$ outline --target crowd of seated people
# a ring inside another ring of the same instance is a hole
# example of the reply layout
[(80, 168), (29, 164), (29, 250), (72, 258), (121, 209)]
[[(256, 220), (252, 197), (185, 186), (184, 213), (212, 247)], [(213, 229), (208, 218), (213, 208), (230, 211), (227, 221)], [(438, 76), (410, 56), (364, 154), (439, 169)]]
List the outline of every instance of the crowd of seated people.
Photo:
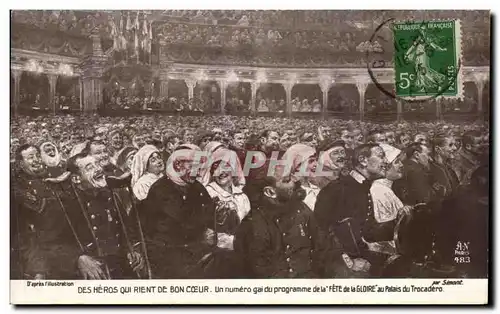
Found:
[(316, 48), (323, 48), (337, 52), (355, 50), (358, 44), (354, 41), (353, 37), (350, 33), (344, 34), (345, 38), (344, 41), (338, 32), (331, 33), (320, 31), (301, 31), (293, 32), (286, 30), (277, 30), (258, 28), (234, 28), (227, 26), (212, 26), (171, 23), (167, 23), (161, 26), (157, 34), (157, 38), (168, 44), (183, 44), (187, 43), (195, 45), (232, 48), (245, 47), (252, 45), (278, 47), (283, 47), (292, 46), (305, 49)]
[(90, 35), (93, 30), (102, 30), (102, 34), (106, 34), (108, 23), (108, 18), (104, 13), (97, 11), (61, 10), (11, 10), (12, 22), (31, 25), (38, 28), (50, 30), (57, 30), (76, 35), (82, 35), (86, 36)]
[[(163, 11), (166, 22), (159, 22), (155, 30), (156, 38), (168, 44), (184, 44), (215, 47), (253, 49), (260, 47), (270, 47), (302, 49), (316, 49), (316, 54), (312, 56), (314, 63), (325, 64), (332, 64), (345, 62), (360, 65), (366, 63), (364, 59), (366, 51), (391, 53), (391, 40), (368, 42), (377, 24), (388, 18), (417, 20), (421, 19), (460, 18), (462, 22), (464, 64), (485, 65), (489, 63), (489, 15), (475, 12), (438, 11), (381, 11), (375, 15), (370, 11), (323, 11), (319, 10), (297, 11), (208, 11), (182, 10), (180, 11)], [(43, 11), (13, 11), (12, 20), (17, 23), (29, 24), (42, 29), (55, 29), (73, 34), (88, 36), (92, 31), (99, 31), (103, 37), (108, 37), (111, 32), (108, 13), (64, 10), (47, 10)], [(279, 62), (273, 59), (279, 59), (277, 54), (263, 49), (259, 54), (269, 54), (272, 63), (300, 64), (305, 62), (295, 62), (293, 58), (286, 58), (285, 62)], [(237, 57), (232, 62), (244, 62), (244, 58)], [(387, 61), (393, 57), (388, 55)]]
[[(257, 56), (270, 55), (274, 62), (279, 63), (279, 58), (287, 58), (280, 63), (294, 63), (294, 59), (283, 55), (283, 48), (290, 48), (286, 54), (296, 55), (302, 49), (306, 50), (315, 49), (317, 54), (310, 56), (317, 63), (332, 63), (339, 62), (340, 58), (346, 59), (345, 62), (354, 63), (366, 63), (365, 56), (366, 52), (386, 53), (386, 60), (392, 60), (392, 42), (379, 40), (369, 41), (374, 30), (365, 28), (359, 29), (354, 28), (344, 31), (332, 29), (328, 30), (300, 30), (274, 29), (251, 27), (233, 27), (225, 25), (206, 25), (171, 23), (166, 23), (158, 27), (157, 39), (168, 45), (184, 45), (210, 47), (214, 48), (241, 49), (249, 53), (260, 47), (265, 48), (260, 50)], [(477, 65), (488, 64), (489, 56), (489, 31), (483, 31), (479, 28), (464, 28), (463, 33), (472, 35), (465, 37), (463, 51), (464, 63)], [(244, 56), (232, 56), (233, 61), (244, 62)], [(274, 52), (268, 48), (275, 48), (280, 50)], [(224, 52), (217, 57), (224, 58)]]
[[(127, 231), (123, 218), (116, 218), (116, 211), (129, 221), (141, 221), (147, 242), (144, 249), (136, 253), (150, 258), (154, 278), (193, 278), (191, 271), (206, 254), (206, 239), (218, 237), (216, 256), (196, 274), (196, 278), (411, 278), (488, 278), (488, 225), (490, 209), (489, 176), (489, 125), (485, 123), (404, 122), (400, 123), (371, 123), (349, 120), (298, 119), (279, 117), (131, 115), (124, 117), (104, 117), (99, 115), (18, 117), (11, 120), (10, 173), (12, 200), (11, 227), (18, 240), (11, 243), (11, 276), (15, 279), (89, 278), (75, 240), (62, 230), (73, 227), (81, 233), (99, 229), (99, 239), (89, 243), (109, 243)], [(111, 279), (125, 278), (129, 258), (115, 253), (116, 264), (110, 259), (93, 261), (101, 255), (91, 248), (85, 254), (98, 272), (109, 265), (118, 265)], [(282, 160), (290, 169), (283, 174), (263, 165), (254, 171), (242, 171), (253, 159), (257, 155), (266, 163)], [(471, 241), (469, 254), (474, 263), (454, 263), (456, 242)], [(101, 217), (88, 225), (80, 215), (78, 202)], [(131, 176), (129, 193), (121, 195), (116, 178)], [(402, 247), (401, 233), (413, 229), (411, 242)], [(189, 171), (203, 163), (194, 156), (205, 157), (208, 162), (199, 172)], [(62, 216), (61, 207), (66, 215), (55, 224), (48, 224), (50, 218)], [(103, 246), (104, 252), (113, 252), (115, 245)], [(293, 268), (285, 263), (288, 255), (294, 261)], [(172, 248), (164, 248), (170, 239), (176, 239)], [(55, 201), (52, 192), (65, 196)], [(313, 263), (333, 266), (325, 270)], [(106, 279), (103, 272), (92, 279)], [(202, 224), (191, 223), (202, 218), (207, 221)], [(186, 255), (186, 247), (198, 249)], [(50, 182), (62, 184), (58, 191)], [(68, 263), (68, 256), (75, 257), (74, 263)], [(370, 230), (385, 230), (380, 235)], [(320, 247), (322, 254), (312, 254)], [(348, 223), (340, 224), (344, 216)], [(160, 210), (169, 214), (157, 215)], [(127, 212), (127, 199), (131, 205)]]
[[(19, 105), (21, 109), (32, 110), (45, 110), (51, 108), (48, 97), (46, 95), (38, 93), (20, 93), (19, 98)], [(54, 104), (56, 110), (68, 110), (72, 111), (80, 109), (80, 98), (75, 95), (62, 95), (56, 94), (54, 97)]]
[[(143, 97), (137, 96), (115, 95), (104, 101), (104, 106), (105, 110), (118, 111), (127, 111), (131, 112), (138, 111), (154, 111), (177, 112), (209, 112), (213, 113), (220, 112), (220, 102), (217, 102), (215, 99), (206, 97), (194, 97), (189, 100), (185, 97), (179, 97), (145, 96)], [(234, 106), (235, 110), (240, 110), (238, 106)]]
[(476, 112), (477, 108), (477, 100), (472, 97), (465, 95), (463, 99), (432, 99), (420, 102), (405, 102), (403, 106), (403, 110), (407, 112), (413, 112), (432, 113), (436, 112), (436, 108), (440, 103), (441, 107), (441, 111), (443, 114), (452, 113), (472, 113)]
[(161, 14), (177, 21), (201, 24), (224, 25), (253, 26), (261, 27), (264, 26), (306, 28), (316, 29), (320, 27), (342, 26), (351, 21), (363, 24), (367, 23), (371, 26), (376, 23), (380, 23), (389, 18), (418, 20), (419, 19), (434, 19), (459, 18), (467, 23), (471, 23), (477, 25), (490, 23), (488, 14), (478, 14), (472, 11), (459, 11), (455, 10), (443, 11), (409, 11), (399, 10), (361, 11), (353, 10), (349, 11), (333, 10), (244, 10), (207, 10), (203, 11), (197, 10), (167, 10)]

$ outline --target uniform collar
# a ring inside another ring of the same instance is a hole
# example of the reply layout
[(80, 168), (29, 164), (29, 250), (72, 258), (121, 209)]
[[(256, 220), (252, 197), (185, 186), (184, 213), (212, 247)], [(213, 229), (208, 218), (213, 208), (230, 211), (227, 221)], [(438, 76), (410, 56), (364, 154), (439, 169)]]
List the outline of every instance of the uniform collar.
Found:
[(305, 190), (308, 194), (312, 191), (320, 190), (321, 189), (317, 186), (309, 182), (309, 186), (301, 185), (301, 188)]
[(389, 188), (392, 188), (393, 182), (394, 181), (389, 180), (386, 178), (380, 178), (382, 179), (378, 179), (373, 182), (384, 186), (385, 186)]
[(368, 180), (363, 176), (363, 175), (356, 170), (352, 170), (349, 174), (350, 176), (360, 184), (366, 183), (364, 182)]
[(220, 195), (224, 197), (229, 197), (233, 195), (239, 194), (243, 194), (243, 192), (241, 188), (233, 184), (232, 187), (232, 193), (230, 193), (221, 187), (214, 181), (213, 180), (210, 184), (209, 182), (209, 186), (213, 189)]

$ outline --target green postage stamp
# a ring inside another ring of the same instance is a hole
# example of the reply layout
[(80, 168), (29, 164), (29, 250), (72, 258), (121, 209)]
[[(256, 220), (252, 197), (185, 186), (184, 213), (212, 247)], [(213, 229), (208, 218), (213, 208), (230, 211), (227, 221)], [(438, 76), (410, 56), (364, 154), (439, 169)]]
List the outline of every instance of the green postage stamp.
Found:
[(448, 20), (446, 21), (425, 21), (397, 22), (393, 24), (395, 81), (396, 96), (406, 98), (456, 97), (462, 97), (463, 92), (461, 64), (461, 33), (459, 20)]

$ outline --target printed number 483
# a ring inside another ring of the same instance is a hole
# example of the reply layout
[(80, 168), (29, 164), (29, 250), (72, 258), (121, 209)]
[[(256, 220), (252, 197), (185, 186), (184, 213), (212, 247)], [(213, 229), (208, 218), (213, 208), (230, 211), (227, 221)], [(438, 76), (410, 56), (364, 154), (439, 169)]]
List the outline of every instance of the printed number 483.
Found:
[(415, 78), (415, 74), (406, 72), (402, 73), (400, 73), (400, 76), (399, 81), (400, 79), (399, 87), (402, 89), (407, 89), (409, 86), (410, 88), (410, 81), (413, 81)]
[(454, 259), (455, 263), (459, 264), (470, 263), (470, 257), (468, 256), (463, 257), (463, 256), (461, 257), (455, 257)]

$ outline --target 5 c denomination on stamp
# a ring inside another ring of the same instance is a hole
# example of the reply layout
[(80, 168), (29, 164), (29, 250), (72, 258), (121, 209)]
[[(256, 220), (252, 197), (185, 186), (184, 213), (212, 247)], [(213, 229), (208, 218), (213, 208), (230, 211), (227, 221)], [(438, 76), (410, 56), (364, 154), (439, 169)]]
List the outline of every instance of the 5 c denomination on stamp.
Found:
[(394, 22), (392, 26), (394, 43), (394, 56), (395, 86), (396, 96), (404, 98), (433, 97), (443, 96), (448, 97), (462, 97), (462, 83), (460, 69), (461, 42), (460, 23), (457, 19), (448, 21), (428, 21)]

